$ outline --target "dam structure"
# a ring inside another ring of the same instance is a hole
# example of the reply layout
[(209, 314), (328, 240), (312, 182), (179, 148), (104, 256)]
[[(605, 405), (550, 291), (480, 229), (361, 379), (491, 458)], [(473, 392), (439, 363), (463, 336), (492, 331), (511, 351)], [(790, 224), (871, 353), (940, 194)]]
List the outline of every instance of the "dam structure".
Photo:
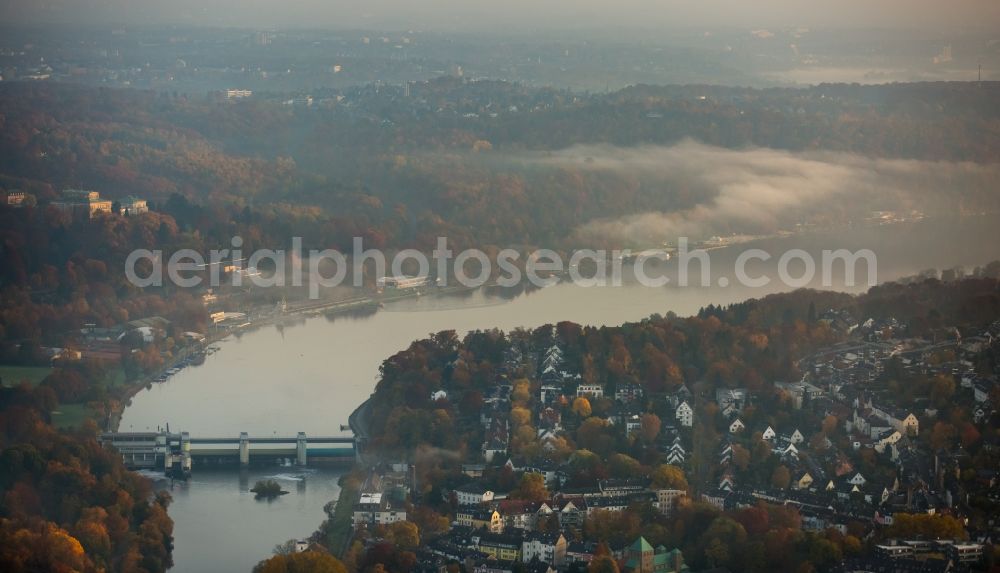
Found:
[(118, 452), (129, 469), (145, 469), (163, 472), (175, 476), (186, 476), (199, 467), (217, 466), (245, 468), (254, 465), (328, 465), (353, 464), (358, 458), (359, 454), (355, 438), (351, 436), (329, 437), (308, 437), (303, 431), (289, 437), (281, 436), (251, 437), (246, 431), (232, 437), (193, 437), (187, 432), (108, 432), (100, 434), (99, 443)]

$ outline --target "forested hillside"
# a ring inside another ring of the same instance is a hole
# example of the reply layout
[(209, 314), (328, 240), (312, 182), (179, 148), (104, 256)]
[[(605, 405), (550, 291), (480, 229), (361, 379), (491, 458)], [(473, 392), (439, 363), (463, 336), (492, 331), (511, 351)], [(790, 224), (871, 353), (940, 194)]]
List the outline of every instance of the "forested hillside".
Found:
[[(549, 153), (578, 145), (665, 146), (688, 140), (723, 149), (768, 148), (791, 153), (838, 152), (876, 159), (995, 163), (1000, 133), (995, 101), (1000, 95), (997, 84), (915, 84), (876, 86), (826, 85), (812, 88), (759, 90), (715, 87), (636, 87), (597, 96), (498, 83), (442, 79), (414, 85), (408, 98), (394, 88), (357, 88), (314, 108), (291, 107), (272, 100), (238, 102), (51, 84), (6, 84), (0, 88), (0, 187), (33, 192), (41, 205), (68, 187), (93, 188), (112, 198), (137, 194), (161, 206), (175, 193), (199, 205), (223, 205), (231, 213), (248, 205), (299, 230), (319, 244), (341, 246), (351, 235), (368, 236), (377, 244), (426, 247), (434, 236), (447, 234), (460, 244), (505, 244), (559, 240), (588, 221), (649, 211), (678, 211), (712, 199), (712, 194), (677, 181), (546, 159)], [(995, 207), (986, 182), (976, 179), (959, 189), (939, 189), (952, 195), (947, 204), (975, 210)], [(182, 228), (197, 222), (179, 221)]]

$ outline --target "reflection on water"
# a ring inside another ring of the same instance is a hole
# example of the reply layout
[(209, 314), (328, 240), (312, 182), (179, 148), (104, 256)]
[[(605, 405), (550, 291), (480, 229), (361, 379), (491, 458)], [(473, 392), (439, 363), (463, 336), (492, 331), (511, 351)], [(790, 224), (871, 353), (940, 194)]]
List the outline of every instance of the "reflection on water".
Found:
[[(160, 483), (174, 497), (169, 512), (175, 523), (174, 571), (185, 573), (202, 572), (249, 572), (258, 561), (269, 556), (274, 546), (289, 539), (308, 537), (325, 518), (323, 506), (340, 495), (337, 481), (344, 471), (331, 469), (276, 467), (272, 468), (230, 469), (198, 469), (189, 482)], [(269, 501), (255, 499), (255, 495), (249, 491), (257, 480), (276, 479), (288, 494)]]
[[(479, 290), (456, 297), (425, 297), (394, 302), (378, 313), (317, 318), (279, 328), (267, 327), (219, 342), (221, 350), (208, 358), (203, 366), (185, 369), (169, 380), (137, 395), (124, 414), (121, 428), (138, 430), (171, 424), (171, 429), (187, 431), (193, 436), (237, 436), (242, 430), (254, 435), (287, 434), (337, 435), (353, 409), (372, 392), (381, 362), (416, 339), (449, 328), (462, 333), (473, 329), (529, 327), (566, 320), (595, 326), (639, 320), (653, 313), (689, 315), (710, 304), (727, 304), (790, 289), (773, 280), (764, 288), (733, 286), (647, 288), (631, 282), (620, 288), (585, 288), (564, 284), (537, 290), (509, 301)], [(192, 484), (175, 486), (176, 505), (169, 510), (177, 524), (176, 558), (180, 570), (245, 571), (279, 542), (311, 532), (323, 520), (322, 506), (337, 495), (332, 474), (319, 485), (309, 478), (304, 488), (269, 505), (255, 502), (235, 473), (208, 474), (197, 469)], [(751, 245), (772, 252), (773, 260), (750, 267), (752, 276), (775, 276), (773, 265), (784, 249), (801, 248), (817, 257), (822, 249), (873, 249), (878, 257), (878, 280), (883, 282), (915, 274), (925, 269), (965, 265), (967, 269), (1000, 257), (1000, 226), (996, 218), (977, 218), (960, 221), (932, 221), (763, 240)], [(741, 246), (711, 252), (712, 285), (720, 275), (730, 276)], [(854, 287), (844, 286), (842, 268), (831, 288), (855, 292), (866, 290), (863, 273)], [(667, 275), (676, 278), (676, 260), (666, 264)]]

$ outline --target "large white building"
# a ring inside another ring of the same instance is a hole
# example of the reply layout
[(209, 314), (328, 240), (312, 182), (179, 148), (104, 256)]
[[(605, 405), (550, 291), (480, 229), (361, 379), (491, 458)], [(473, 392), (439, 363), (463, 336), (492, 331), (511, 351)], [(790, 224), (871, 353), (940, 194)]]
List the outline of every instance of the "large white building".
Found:
[(149, 211), (148, 205), (146, 200), (133, 196), (128, 196), (120, 201), (120, 211), (122, 215), (131, 216), (145, 213)]
[(561, 566), (566, 560), (567, 541), (561, 533), (545, 534), (535, 532), (529, 534), (523, 539), (521, 559), (525, 563), (530, 563), (534, 558), (543, 563), (547, 563), (554, 566)]
[(874, 415), (888, 422), (892, 428), (907, 436), (915, 436), (919, 434), (919, 421), (912, 412), (900, 411), (891, 411), (890, 409), (872, 405), (872, 410)]
[(672, 513), (676, 506), (677, 501), (682, 498), (687, 496), (687, 492), (685, 490), (675, 489), (660, 489), (655, 491), (657, 498), (657, 506), (661, 513), (668, 515)]
[(476, 482), (473, 482), (464, 486), (454, 489), (457, 503), (460, 506), (477, 505), (494, 501), (495, 493)]
[(354, 505), (353, 520), (354, 527), (377, 525), (385, 525), (406, 520), (407, 515), (405, 509), (394, 509), (382, 493), (362, 493), (358, 503)]
[(95, 214), (103, 212), (108, 213), (112, 213), (112, 201), (101, 198), (99, 192), (95, 191), (72, 189), (67, 189), (63, 191), (61, 200), (51, 202), (51, 206), (71, 214), (80, 214), (85, 215), (89, 218), (93, 218)]

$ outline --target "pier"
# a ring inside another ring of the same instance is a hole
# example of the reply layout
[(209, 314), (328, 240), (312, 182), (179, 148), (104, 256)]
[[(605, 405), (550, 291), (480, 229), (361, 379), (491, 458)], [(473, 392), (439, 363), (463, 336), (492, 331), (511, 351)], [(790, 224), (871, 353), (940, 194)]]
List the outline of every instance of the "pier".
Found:
[(310, 464), (353, 464), (359, 455), (355, 438), (351, 436), (333, 437), (308, 437), (303, 431), (292, 437), (252, 437), (244, 431), (235, 437), (191, 437), (188, 432), (104, 432), (98, 438), (103, 446), (117, 450), (128, 469), (145, 469), (161, 471), (176, 476), (186, 476), (199, 467), (214, 466), (247, 467), (251, 465), (271, 465), (282, 463), (304, 466)]

